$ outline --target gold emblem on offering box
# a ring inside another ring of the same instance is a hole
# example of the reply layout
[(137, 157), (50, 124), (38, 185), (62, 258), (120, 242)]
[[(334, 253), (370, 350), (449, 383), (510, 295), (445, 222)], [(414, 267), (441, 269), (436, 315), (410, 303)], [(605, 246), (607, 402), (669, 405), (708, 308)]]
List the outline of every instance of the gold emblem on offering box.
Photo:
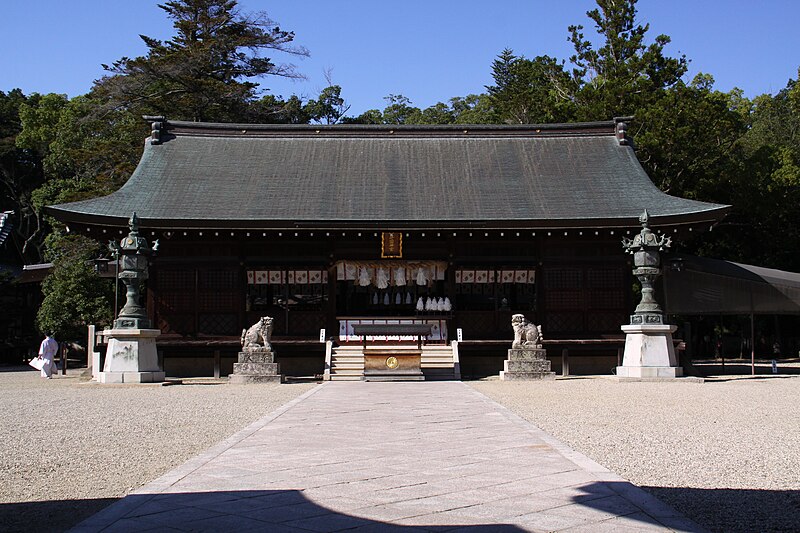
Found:
[(402, 258), (403, 254), (402, 249), (402, 241), (403, 235), (399, 232), (382, 232), (381, 241), (381, 258)]
[(399, 365), (398, 359), (393, 356), (391, 356), (386, 359), (386, 366), (390, 369), (396, 369)]

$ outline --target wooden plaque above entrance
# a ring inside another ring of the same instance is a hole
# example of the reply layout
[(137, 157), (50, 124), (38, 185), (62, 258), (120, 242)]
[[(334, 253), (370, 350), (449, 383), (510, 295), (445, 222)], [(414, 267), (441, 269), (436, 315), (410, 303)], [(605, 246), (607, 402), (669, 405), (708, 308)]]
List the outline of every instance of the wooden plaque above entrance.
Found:
[(382, 232), (381, 245), (381, 258), (403, 258), (402, 245), (403, 234), (399, 232)]

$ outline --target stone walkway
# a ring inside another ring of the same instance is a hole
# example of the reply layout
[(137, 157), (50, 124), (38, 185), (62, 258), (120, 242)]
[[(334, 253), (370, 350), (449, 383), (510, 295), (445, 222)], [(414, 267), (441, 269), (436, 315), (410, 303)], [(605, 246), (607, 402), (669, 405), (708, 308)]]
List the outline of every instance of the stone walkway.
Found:
[(77, 526), (73, 531), (256, 531), (285, 532), (308, 531), (569, 531), (574, 532), (697, 531), (701, 528), (664, 504), (460, 382), (377, 383), (373, 382), (326, 382)]

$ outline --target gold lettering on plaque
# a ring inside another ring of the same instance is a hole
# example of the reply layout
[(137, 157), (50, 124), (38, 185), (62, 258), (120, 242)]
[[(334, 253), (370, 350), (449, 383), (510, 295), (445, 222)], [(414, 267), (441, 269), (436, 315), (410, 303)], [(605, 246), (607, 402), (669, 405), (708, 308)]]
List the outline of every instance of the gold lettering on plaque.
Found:
[(402, 233), (398, 232), (382, 232), (381, 245), (381, 258), (402, 258), (403, 254), (402, 247)]

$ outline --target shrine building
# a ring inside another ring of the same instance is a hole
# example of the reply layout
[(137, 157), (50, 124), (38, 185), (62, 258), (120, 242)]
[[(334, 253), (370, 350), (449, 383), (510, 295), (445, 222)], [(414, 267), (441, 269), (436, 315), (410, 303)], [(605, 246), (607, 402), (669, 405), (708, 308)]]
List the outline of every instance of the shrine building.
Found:
[[(127, 220), (136, 212), (142, 235), (161, 244), (147, 284), (147, 313), (162, 334), (157, 342), (168, 375), (225, 375), (231, 371), (242, 331), (266, 315), (274, 318), (273, 342), (286, 373), (358, 379), (363, 375), (362, 339), (352, 329), (358, 324), (431, 324), (421, 361), (427, 377), (452, 377), (493, 366), (493, 353), (501, 359), (512, 337), (511, 314), (520, 313), (539, 325), (557, 357), (559, 341), (619, 339), (633, 307), (631, 264), (619, 241), (639, 231), (638, 216), (647, 208), (652, 228), (679, 238), (710, 229), (730, 207), (669, 196), (654, 186), (637, 159), (624, 121), (539, 125), (463, 125), (425, 126), (216, 124), (173, 121), (148, 116), (154, 123), (138, 167), (123, 188), (105, 197), (47, 207), (47, 212), (76, 232), (104, 242), (128, 233)], [(370, 336), (369, 342), (413, 343), (413, 336)]]

